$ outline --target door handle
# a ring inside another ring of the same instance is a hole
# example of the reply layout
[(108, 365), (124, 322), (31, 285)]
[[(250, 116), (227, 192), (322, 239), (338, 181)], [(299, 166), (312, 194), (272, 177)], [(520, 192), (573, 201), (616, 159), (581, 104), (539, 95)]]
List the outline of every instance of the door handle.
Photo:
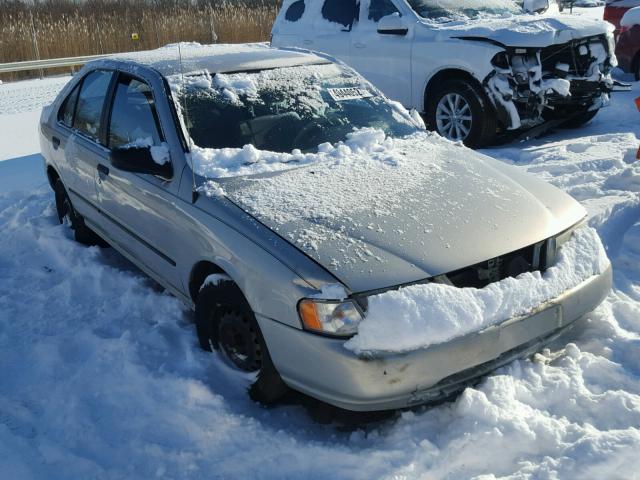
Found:
[(356, 42), (355, 44), (354, 42), (354, 47), (357, 48), (365, 48), (366, 46), (366, 44), (361, 42)]
[(109, 168), (105, 166), (102, 164), (98, 164), (97, 168), (99, 175), (100, 178), (102, 179), (108, 176), (109, 174)]
[(54, 149), (56, 150), (59, 148), (60, 144), (60, 140), (58, 137), (54, 136), (52, 138), (52, 144)]

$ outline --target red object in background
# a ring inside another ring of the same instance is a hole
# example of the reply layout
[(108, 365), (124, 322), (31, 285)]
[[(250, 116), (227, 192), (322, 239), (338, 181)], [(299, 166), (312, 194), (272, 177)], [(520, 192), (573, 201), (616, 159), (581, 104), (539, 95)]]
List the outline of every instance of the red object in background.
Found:
[[(640, 111), (640, 97), (638, 97), (635, 99), (635, 103), (638, 110)], [(639, 148), (636, 154), (636, 159), (639, 160), (640, 160), (640, 148)]]
[(620, 22), (625, 13), (631, 8), (640, 6), (640, 0), (608, 0), (604, 10), (604, 20), (612, 23), (615, 27), (616, 39), (620, 33)]
[[(628, 73), (635, 73), (636, 80), (640, 80), (640, 25), (635, 25), (631, 27), (623, 27), (618, 33), (615, 53), (618, 60), (619, 67), (624, 71)], [(622, 0), (621, 1), (627, 2), (630, 0)], [(640, 4), (640, 0), (636, 2)]]

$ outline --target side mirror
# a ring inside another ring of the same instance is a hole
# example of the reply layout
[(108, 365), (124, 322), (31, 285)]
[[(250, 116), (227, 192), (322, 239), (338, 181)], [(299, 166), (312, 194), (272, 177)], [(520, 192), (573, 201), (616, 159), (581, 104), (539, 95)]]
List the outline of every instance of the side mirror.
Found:
[(523, 5), (523, 9), (527, 12), (534, 13), (538, 13), (546, 11), (550, 5), (550, 0), (524, 0)]
[(378, 22), (377, 31), (379, 34), (390, 35), (398, 35), (402, 36), (408, 34), (408, 28), (405, 24), (404, 20), (400, 16), (397, 12), (381, 18)]
[(114, 148), (111, 152), (111, 163), (113, 167), (123, 171), (146, 174), (156, 175), (165, 178), (172, 178), (173, 174), (173, 170), (170, 161), (162, 164), (155, 161), (151, 153), (150, 147), (133, 146), (131, 147), (120, 147)]

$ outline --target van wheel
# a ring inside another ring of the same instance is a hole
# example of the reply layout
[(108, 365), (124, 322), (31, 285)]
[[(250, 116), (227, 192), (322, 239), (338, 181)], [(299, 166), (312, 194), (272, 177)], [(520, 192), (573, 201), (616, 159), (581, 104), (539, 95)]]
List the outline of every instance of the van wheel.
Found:
[(57, 213), (60, 224), (64, 224), (73, 230), (75, 240), (85, 245), (90, 246), (98, 245), (102, 247), (108, 246), (108, 244), (94, 232), (90, 228), (85, 225), (83, 217), (75, 211), (64, 185), (60, 179), (57, 179), (54, 186), (55, 201)]
[(206, 351), (219, 350), (234, 367), (243, 372), (258, 372), (257, 380), (250, 387), (249, 394), (252, 399), (267, 405), (273, 404), (287, 392), (288, 388), (274, 366), (254, 314), (239, 288), (232, 281), (223, 281), (216, 285), (206, 285), (199, 292), (195, 310), (197, 332), (200, 345)]
[(495, 136), (497, 125), (495, 115), (492, 114), (492, 108), (485, 95), (478, 86), (466, 80), (461, 79), (453, 81), (446, 85), (438, 87), (435, 92), (427, 94), (426, 121), (429, 129), (436, 131), (442, 136), (453, 141), (461, 141), (466, 145), (473, 148), (483, 147), (491, 143)]

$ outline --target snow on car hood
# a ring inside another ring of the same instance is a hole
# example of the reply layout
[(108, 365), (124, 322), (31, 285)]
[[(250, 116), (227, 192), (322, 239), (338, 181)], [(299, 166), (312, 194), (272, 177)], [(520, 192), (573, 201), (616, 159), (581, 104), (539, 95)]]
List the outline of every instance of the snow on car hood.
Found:
[(415, 285), (369, 297), (367, 315), (358, 328), (358, 333), (345, 344), (345, 348), (360, 353), (405, 352), (446, 342), (520, 315), (528, 314), (534, 309), (596, 275), (602, 274), (611, 266), (597, 232), (588, 226), (576, 230), (571, 238), (560, 250), (558, 262), (543, 274), (539, 271), (523, 273), (516, 278), (509, 278), (490, 284), (483, 289), (461, 288), (435, 283)]
[(346, 141), (330, 148), (325, 145), (322, 160), (299, 168), (257, 176), (230, 178), (218, 181), (225, 195), (254, 217), (289, 241), (332, 273), (354, 293), (389, 287), (420, 280), (481, 262), (535, 243), (556, 234), (584, 218), (585, 210), (569, 196), (552, 186), (516, 172), (515, 168), (500, 164), (461, 145), (446, 141), (432, 134), (421, 132), (402, 139), (385, 138), (381, 131), (362, 130), (352, 134)]
[(450, 37), (467, 37), (488, 39), (509, 47), (544, 47), (555, 44), (562, 44), (577, 39), (613, 32), (613, 26), (603, 21), (579, 16), (563, 15), (518, 15), (500, 18), (487, 18), (464, 22), (447, 23), (438, 28), (440, 32)]

